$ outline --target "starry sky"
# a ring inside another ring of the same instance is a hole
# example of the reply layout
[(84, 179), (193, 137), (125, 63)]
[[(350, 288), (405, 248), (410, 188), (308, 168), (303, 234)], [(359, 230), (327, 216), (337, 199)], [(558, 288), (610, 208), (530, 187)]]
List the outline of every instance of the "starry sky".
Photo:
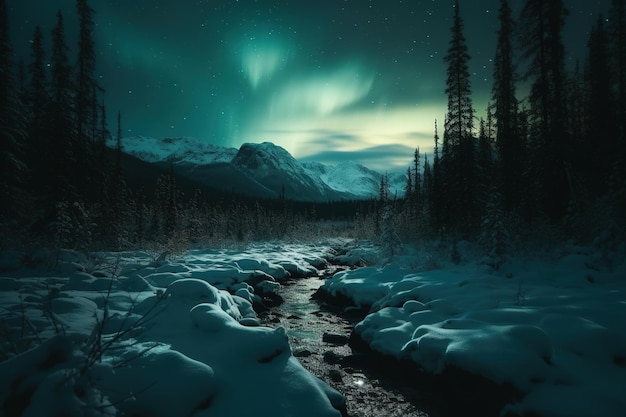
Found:
[[(372, 168), (390, 171), (406, 169), (416, 146), (426, 153), (432, 150), (435, 118), (442, 123), (446, 110), (444, 57), (450, 37), (455, 0), (91, 0), (95, 13), (99, 81), (106, 91), (105, 99), (113, 133), (115, 115), (121, 110), (125, 136), (181, 137), (192, 136), (221, 146), (238, 147), (243, 143), (269, 141), (284, 147), (297, 158), (333, 164), (343, 160), (355, 160)], [(460, 8), (471, 58), (470, 67), (474, 106), (479, 114), (484, 114), (492, 83), (492, 63), (496, 41), (498, 0), (460, 0)], [(30, 62), (29, 41), (37, 24), (48, 40), (59, 9), (65, 16), (67, 41), (75, 54), (78, 26), (74, 0), (7, 0), (12, 41), (17, 57)], [(570, 11), (565, 32), (568, 65), (585, 58), (588, 32), (599, 13), (607, 14), (611, 0), (564, 0)], [(510, 0), (516, 16), (524, 1)]]

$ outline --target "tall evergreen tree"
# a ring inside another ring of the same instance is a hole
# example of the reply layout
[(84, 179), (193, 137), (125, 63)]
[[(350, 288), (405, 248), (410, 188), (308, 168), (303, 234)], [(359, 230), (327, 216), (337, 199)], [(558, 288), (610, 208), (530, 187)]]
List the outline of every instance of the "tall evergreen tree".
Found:
[(445, 130), (451, 139), (453, 146), (459, 145), (472, 136), (474, 112), (471, 99), (471, 84), (468, 64), (470, 57), (463, 31), (464, 25), (460, 13), (459, 0), (455, 4), (455, 10), (452, 30), (452, 37), (444, 61), (447, 65), (446, 93), (448, 98), (448, 109)]
[(420, 170), (420, 151), (418, 146), (414, 152), (413, 166), (414, 190), (414, 194), (416, 199), (416, 203), (420, 204), (422, 196), (422, 180)]
[[(608, 39), (604, 24), (604, 19), (599, 17), (591, 30), (588, 44), (589, 50), (585, 76), (588, 86), (586, 112), (590, 121), (585, 133), (586, 140), (582, 148), (587, 156), (585, 165), (589, 170), (586, 176), (594, 190), (598, 194), (602, 194), (606, 191), (607, 181), (610, 174), (611, 160), (618, 153), (618, 142), (616, 137), (614, 112), (615, 104), (613, 98), (611, 82), (611, 73), (609, 60)], [(601, 148), (597, 146), (598, 142), (604, 144)]]
[(40, 132), (43, 126), (45, 113), (49, 100), (49, 96), (47, 88), (47, 80), (45, 54), (43, 43), (43, 33), (38, 25), (35, 29), (31, 46), (32, 50), (32, 62), (30, 65), (29, 103), (32, 127), (36, 130)]
[(47, 113), (50, 109), (50, 96), (48, 90), (48, 81), (46, 69), (45, 53), (43, 42), (43, 34), (39, 26), (34, 29), (33, 39), (31, 45), (32, 62), (29, 66), (30, 80), (27, 91), (26, 100), (30, 120), (29, 137), (29, 146), (31, 147), (30, 158), (30, 162), (33, 170), (32, 175), (33, 181), (37, 182), (43, 177), (51, 175), (45, 170), (46, 166), (45, 161), (49, 156), (48, 149), (46, 149), (46, 136), (48, 133), (46, 126), (49, 121), (47, 118)]
[(492, 98), (494, 105), (494, 113), (496, 132), (496, 148), (498, 155), (498, 172), (502, 187), (502, 196), (505, 208), (509, 210), (519, 206), (523, 168), (523, 152), (521, 140), (518, 130), (517, 116), (518, 112), (518, 102), (516, 96), (513, 38), (515, 26), (508, 0), (500, 0), (499, 17), (499, 25), (494, 63)]
[(611, 67), (614, 68), (614, 77), (615, 83), (614, 88), (617, 105), (616, 104), (617, 142), (618, 149), (616, 157), (620, 159), (614, 165), (614, 175), (619, 181), (626, 177), (626, 0), (613, 0), (609, 15), (609, 35), (610, 43)]
[(566, 97), (565, 50), (562, 38), (562, 33), (568, 12), (561, 0), (527, 0), (521, 12), (519, 28), (521, 29), (522, 55), (529, 62), (526, 77), (531, 80), (530, 95), (530, 119), (531, 135), (534, 142), (532, 159), (534, 166), (534, 181), (544, 210), (551, 220), (558, 221), (564, 216), (571, 197), (569, 157), (568, 152), (567, 128)]
[(94, 132), (92, 126), (97, 125), (97, 116), (95, 121), (93, 120), (98, 110), (98, 103), (97, 94), (98, 86), (95, 78), (96, 62), (95, 45), (93, 37), (94, 27), (94, 21), (93, 19), (94, 11), (89, 5), (87, 0), (76, 0), (80, 28), (79, 29), (76, 96), (76, 102), (77, 122), (79, 134), (82, 138), (88, 138), (95, 141)]
[(25, 121), (18, 95), (13, 65), (13, 54), (9, 36), (8, 21), (8, 12), (5, 0), (0, 0), (0, 201), (0, 216), (12, 216), (18, 213), (17, 204), (20, 198), (15, 195), (21, 191), (26, 169), (23, 159), (23, 146), (26, 135), (24, 129)]
[(57, 22), (52, 32), (51, 81), (51, 102), (47, 114), (50, 119), (49, 124), (50, 129), (46, 146), (46, 162), (45, 171), (52, 174), (42, 179), (42, 186), (47, 189), (50, 185), (54, 194), (53, 199), (58, 200), (66, 196), (62, 195), (71, 190), (70, 171), (75, 165), (77, 156), (77, 139), (73, 115), (74, 114), (73, 97), (72, 69), (69, 63), (68, 55), (68, 49), (65, 39), (64, 19), (60, 10), (57, 14)]
[(476, 200), (475, 164), (473, 130), (474, 111), (472, 106), (470, 74), (468, 64), (470, 57), (463, 31), (464, 26), (460, 14), (459, 0), (455, 4), (454, 20), (451, 30), (452, 36), (447, 53), (443, 60), (447, 64), (446, 92), (448, 99), (448, 108), (445, 126), (443, 157), (443, 170), (445, 181), (445, 205), (450, 211), (448, 220), (453, 229), (466, 234), (471, 233), (472, 226), (478, 221), (475, 204)]
[(440, 231), (443, 226), (445, 215), (444, 211), (443, 186), (443, 176), (440, 153), (439, 143), (439, 139), (437, 120), (435, 120), (434, 133), (434, 146), (433, 155), (432, 178), (432, 185), (430, 193), (429, 205), (430, 215), (432, 225), (436, 231)]

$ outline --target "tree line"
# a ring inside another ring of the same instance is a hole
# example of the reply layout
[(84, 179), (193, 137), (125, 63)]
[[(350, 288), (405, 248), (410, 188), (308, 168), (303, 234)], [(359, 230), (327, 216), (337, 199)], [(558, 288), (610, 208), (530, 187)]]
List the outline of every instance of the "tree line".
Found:
[[(422, 162), (418, 148), (414, 154), (414, 163), (407, 171), (406, 197), (403, 212), (413, 229), (462, 238), (474, 238), (486, 235), (503, 237), (503, 231), (492, 230), (507, 221), (527, 228), (532, 224), (570, 227), (570, 231), (588, 239), (607, 228), (623, 229), (626, 210), (626, 14), (623, 0), (613, 0), (607, 17), (598, 16), (590, 31), (585, 62), (568, 71), (562, 32), (569, 12), (561, 0), (525, 0), (519, 16), (514, 17), (508, 0), (500, 0), (497, 42), (495, 47), (492, 92), (485, 118), (477, 119), (473, 105), (469, 64), (471, 57), (466, 41), (460, 6), (456, 1), (449, 45), (444, 61), (447, 68), (445, 91), (448, 101), (441, 138), (435, 121), (434, 150), (430, 161), (426, 156)], [(520, 85), (528, 88), (527, 97), (519, 98)]]
[[(314, 238), (339, 227), (349, 233), (342, 220), (353, 218), (355, 212), (370, 213), (367, 202), (348, 202), (308, 204), (284, 200), (256, 200), (208, 189), (168, 172), (149, 168), (121, 152), (122, 116), (117, 114), (117, 129), (114, 135), (109, 131), (103, 90), (96, 75), (96, 46), (94, 40), (94, 11), (87, 0), (75, 0), (79, 24), (75, 57), (70, 56), (63, 13), (58, 12), (55, 26), (48, 35), (36, 26), (31, 39), (29, 60), (16, 62), (9, 36), (9, 19), (6, 0), (0, 0), (0, 234), (3, 248), (18, 245), (51, 245), (88, 250), (96, 248), (115, 249), (152, 246), (159, 250), (165, 248), (176, 250), (194, 244), (219, 244), (271, 238)], [(46, 36), (50, 37), (51, 51), (44, 48)], [(328, 226), (320, 227), (320, 220), (329, 221)], [(107, 146), (107, 141), (114, 143), (113, 148)]]

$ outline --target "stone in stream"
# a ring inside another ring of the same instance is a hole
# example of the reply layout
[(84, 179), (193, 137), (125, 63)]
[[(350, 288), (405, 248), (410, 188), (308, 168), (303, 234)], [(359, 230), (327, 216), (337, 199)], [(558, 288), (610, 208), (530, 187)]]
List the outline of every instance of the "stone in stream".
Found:
[(325, 332), (322, 337), (323, 342), (324, 342), (335, 345), (340, 346), (346, 345), (349, 341), (349, 337), (348, 335), (326, 332)]
[(338, 383), (343, 381), (343, 379), (342, 375), (340, 371), (336, 369), (330, 369), (328, 373), (329, 378), (334, 382), (336, 382)]
[(312, 353), (310, 350), (306, 349), (300, 349), (302, 350), (298, 350), (294, 351), (293, 356), (296, 357), (308, 357), (312, 355)]
[(340, 362), (343, 358), (343, 357), (332, 351), (325, 351), (323, 355), (324, 362), (325, 362), (329, 364), (336, 364)]

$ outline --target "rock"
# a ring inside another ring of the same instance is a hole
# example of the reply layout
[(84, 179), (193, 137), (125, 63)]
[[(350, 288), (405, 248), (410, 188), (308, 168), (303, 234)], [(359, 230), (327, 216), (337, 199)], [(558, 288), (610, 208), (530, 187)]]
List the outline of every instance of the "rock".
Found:
[(330, 371), (329, 369), (328, 375), (333, 382), (337, 382), (338, 383), (342, 382), (343, 378), (340, 371), (335, 369), (331, 369)]
[(327, 343), (335, 345), (340, 346), (346, 345), (349, 341), (349, 337), (348, 335), (340, 334), (325, 332), (323, 335), (322, 340)]
[(324, 362), (328, 363), (329, 364), (336, 364), (340, 362), (341, 362), (342, 358), (341, 356), (332, 351), (325, 351), (323, 355)]
[(312, 355), (312, 353), (310, 350), (306, 349), (301, 349), (303, 350), (298, 350), (293, 353), (293, 356), (296, 357), (308, 357)]

